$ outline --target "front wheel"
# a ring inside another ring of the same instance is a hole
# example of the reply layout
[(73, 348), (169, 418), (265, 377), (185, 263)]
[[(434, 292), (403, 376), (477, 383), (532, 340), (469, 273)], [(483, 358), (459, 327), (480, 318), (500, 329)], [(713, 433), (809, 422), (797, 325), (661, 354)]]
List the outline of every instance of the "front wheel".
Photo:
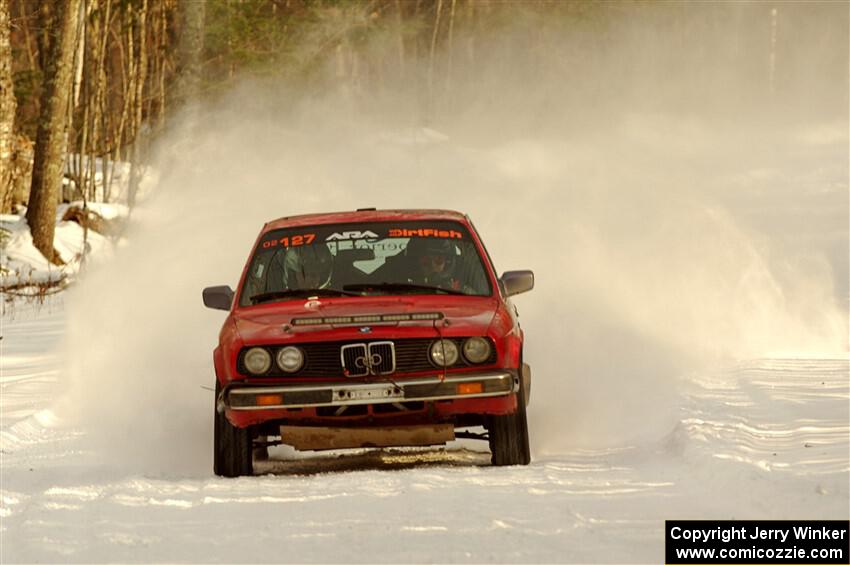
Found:
[(522, 465), (528, 465), (531, 459), (526, 410), (525, 390), (521, 381), (520, 388), (517, 394), (517, 409), (515, 413), (506, 415), (490, 416), (487, 428), (491, 453), (491, 463), (495, 466)]
[[(224, 413), (220, 414), (216, 408), (214, 415), (214, 473), (219, 476), (228, 477), (235, 477), (253, 474), (252, 447), (252, 440), (250, 428), (237, 428), (230, 424)], [(215, 403), (217, 402), (220, 391), (220, 385), (216, 379)]]

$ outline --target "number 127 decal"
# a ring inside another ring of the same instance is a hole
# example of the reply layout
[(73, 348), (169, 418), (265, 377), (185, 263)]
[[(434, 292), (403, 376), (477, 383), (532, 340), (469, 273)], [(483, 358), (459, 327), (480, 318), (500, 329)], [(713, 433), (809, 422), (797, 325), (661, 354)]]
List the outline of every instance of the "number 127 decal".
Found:
[(293, 247), (311, 244), (315, 239), (316, 235), (313, 233), (306, 233), (308, 234), (295, 235), (290, 237), (286, 236), (279, 239), (265, 241), (261, 244), (263, 249), (267, 249), (278, 246), (287, 247)]

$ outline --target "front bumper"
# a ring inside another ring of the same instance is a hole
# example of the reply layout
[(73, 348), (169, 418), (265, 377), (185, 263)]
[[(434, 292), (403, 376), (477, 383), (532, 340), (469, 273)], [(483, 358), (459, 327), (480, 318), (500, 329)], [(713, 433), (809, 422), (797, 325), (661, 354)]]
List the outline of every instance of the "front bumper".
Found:
[(495, 397), (508, 395), (519, 391), (519, 377), (512, 371), (500, 370), (448, 375), (444, 378), (430, 377), (407, 380), (387, 380), (369, 383), (330, 383), (326, 384), (257, 386), (234, 383), (224, 389), (217, 400), (217, 409), (221, 412), (226, 410), (237, 411), (251, 411), (275, 409), (393, 403), (412, 401), (431, 401)]

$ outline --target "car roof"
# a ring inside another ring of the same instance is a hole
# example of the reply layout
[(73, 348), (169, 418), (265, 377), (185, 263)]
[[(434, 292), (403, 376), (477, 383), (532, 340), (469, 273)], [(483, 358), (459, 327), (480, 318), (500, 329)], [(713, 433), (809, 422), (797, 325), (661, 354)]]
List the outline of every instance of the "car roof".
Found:
[(282, 228), (328, 224), (366, 222), (395, 221), (430, 220), (442, 220), (465, 221), (466, 216), (459, 212), (450, 210), (428, 209), (411, 209), (379, 210), (372, 208), (350, 211), (308, 214), (284, 217), (266, 223), (263, 232)]

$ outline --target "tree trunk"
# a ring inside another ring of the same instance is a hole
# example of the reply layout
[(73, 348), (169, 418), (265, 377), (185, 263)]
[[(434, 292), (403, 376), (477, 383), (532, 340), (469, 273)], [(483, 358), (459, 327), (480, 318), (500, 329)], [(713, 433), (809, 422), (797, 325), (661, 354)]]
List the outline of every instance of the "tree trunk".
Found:
[[(8, 0), (0, 0), (0, 208), (5, 208), (7, 201), (11, 204), (11, 194), (13, 186), (13, 153), (12, 149), (13, 143), (16, 103), (13, 87), (13, 81), (11, 63), (10, 24), (9, 4)], [(0, 209), (0, 213), (7, 210)]]
[[(35, 48), (33, 47), (30, 32), (30, 26), (26, 21), (28, 15), (27, 8), (24, 2), (19, 2), (19, 17), (22, 22), (21, 27), (24, 37), (25, 50), (29, 64), (30, 71), (37, 72), (40, 68), (36, 60)], [(4, 2), (8, 2), (8, 0), (0, 0), (0, 3)]]
[(56, 15), (57, 7), (50, 2), (39, 2), (37, 10), (37, 27), (38, 33), (37, 38), (39, 62), (39, 67), (46, 75), (49, 62), (49, 57), (53, 33), (52, 29), (54, 22), (58, 21)]
[(139, 33), (138, 42), (138, 55), (136, 69), (135, 91), (133, 97), (133, 109), (134, 137), (131, 157), (128, 194), (128, 208), (134, 208), (138, 189), (141, 178), (141, 146), (144, 135), (142, 131), (143, 103), (144, 88), (146, 80), (146, 73), (148, 64), (147, 45), (147, 0), (142, 0), (142, 4), (136, 15)]
[(399, 75), (403, 80), (405, 74), (405, 56), (404, 33), (404, 18), (402, 10), (401, 0), (395, 0), (395, 6), (397, 34), (398, 53)]
[(451, 8), (449, 17), (447, 43), (446, 86), (449, 101), (453, 100), (453, 96), (451, 96), (452, 86), (453, 58), (453, 34), (456, 9), (456, 0), (451, 0)]
[(178, 10), (180, 25), (178, 52), (178, 72), (175, 97), (178, 107), (190, 101), (195, 101), (199, 98), (202, 74), (201, 59), (204, 42), (205, 2), (196, 2), (186, 1), (178, 3)]
[(161, 130), (164, 124), (166, 107), (166, 66), (168, 46), (168, 19), (167, 10), (165, 4), (160, 4), (157, 53), (158, 65), (157, 63), (159, 84), (158, 95), (158, 116), (157, 129)]
[(437, 0), (435, 14), (434, 25), (430, 45), (427, 81), (427, 94), (428, 98), (427, 121), (430, 124), (434, 117), (435, 96), (434, 93), (434, 73), (436, 48), (440, 25), (442, 8), (442, 0)]
[(109, 28), (111, 21), (111, 0), (106, 0), (102, 13), (99, 17), (93, 38), (95, 49), (94, 62), (95, 70), (93, 74), (95, 83), (94, 90), (92, 128), (92, 137), (93, 157), (101, 156), (101, 194), (97, 194), (97, 187), (94, 182), (96, 170), (95, 164), (91, 158), (92, 164), (92, 190), (90, 194), (91, 199), (99, 198), (104, 202), (108, 202), (107, 187), (108, 149), (103, 146), (109, 135), (104, 115), (108, 111), (106, 102), (107, 80), (105, 67), (106, 63), (106, 50), (109, 34)]
[(83, 65), (85, 56), (86, 22), (87, 18), (86, 9), (81, 1), (78, 8), (78, 24), (80, 27), (76, 43), (76, 56), (74, 60), (73, 98), (72, 102), (74, 110), (79, 106), (80, 94), (83, 76)]
[(60, 0), (55, 5), (55, 16), (50, 32), (56, 35), (50, 42), (50, 51), (45, 69), (45, 86), (42, 94), (40, 119), (37, 132), (30, 200), (26, 216), (32, 234), (34, 246), (51, 262), (59, 264), (61, 260), (53, 247), (57, 201), (63, 175), (67, 139), (68, 117), (68, 106), (72, 88), (74, 51), (76, 46), (77, 22), (81, 0)]

